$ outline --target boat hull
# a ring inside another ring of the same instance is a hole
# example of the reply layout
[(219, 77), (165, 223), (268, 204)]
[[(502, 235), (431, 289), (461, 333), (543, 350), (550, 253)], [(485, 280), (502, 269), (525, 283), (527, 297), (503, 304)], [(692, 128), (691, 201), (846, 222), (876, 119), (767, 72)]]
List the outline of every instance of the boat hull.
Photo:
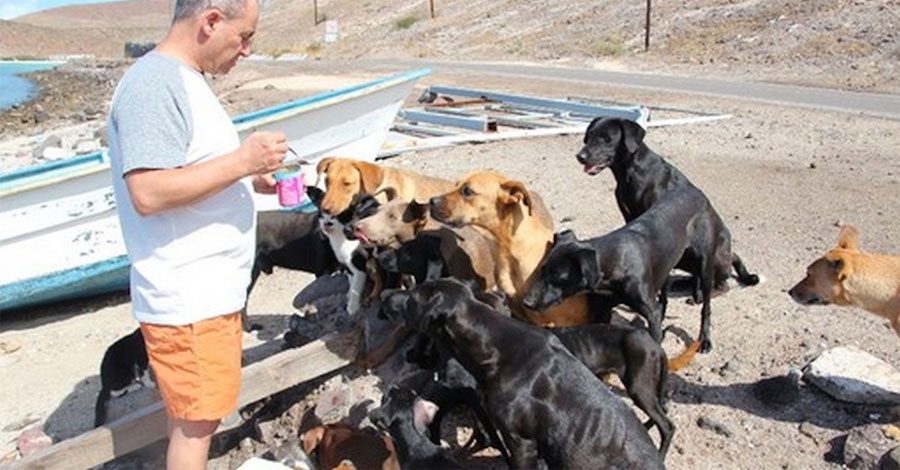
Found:
[[(0, 266), (0, 312), (120, 290), (127, 288), (129, 266), (115, 208), (108, 157), (104, 151), (44, 165), (17, 170), (0, 176)], [(425, 69), (397, 75), (305, 98), (233, 118), (242, 139), (256, 130), (284, 131), (295, 154), (289, 154), (288, 161), (301, 159), (307, 162), (303, 167), (305, 173), (314, 177), (316, 160), (328, 155), (374, 160), (397, 113), (417, 80), (429, 72)], [(280, 208), (276, 196), (256, 194), (257, 210), (276, 210)]]

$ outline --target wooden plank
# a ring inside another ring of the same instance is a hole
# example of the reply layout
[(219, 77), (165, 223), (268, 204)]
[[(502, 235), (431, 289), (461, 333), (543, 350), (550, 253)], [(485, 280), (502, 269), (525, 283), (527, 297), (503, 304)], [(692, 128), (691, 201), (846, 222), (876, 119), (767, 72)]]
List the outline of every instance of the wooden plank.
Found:
[[(4, 467), (10, 469), (69, 469), (86, 468), (98, 465), (158, 441), (166, 436), (166, 415), (162, 404), (158, 402), (138, 410), (104, 426), (56, 444), (30, 457), (16, 461)], [(242, 389), (239, 398), (239, 408), (298, 384), (335, 371), (355, 361), (362, 341), (358, 330), (347, 333), (328, 335), (296, 349), (289, 349), (246, 367), (242, 372)]]

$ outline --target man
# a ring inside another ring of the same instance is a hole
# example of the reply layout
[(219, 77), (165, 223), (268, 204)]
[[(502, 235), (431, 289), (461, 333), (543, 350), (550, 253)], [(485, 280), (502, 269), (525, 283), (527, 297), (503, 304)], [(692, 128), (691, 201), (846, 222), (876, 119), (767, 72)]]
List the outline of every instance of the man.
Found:
[(242, 334), (239, 311), (244, 304), (255, 250), (256, 215), (248, 180), (258, 192), (274, 193), (274, 181), (269, 174), (280, 167), (288, 147), (283, 133), (256, 132), (241, 143), (231, 121), (205, 80), (205, 74), (227, 74), (241, 57), (248, 56), (259, 15), (258, 0), (178, 0), (170, 31), (157, 48), (136, 62), (122, 78), (115, 91), (109, 117), (110, 152), (118, 214), (132, 267), (130, 284), (134, 316), (141, 324), (150, 361), (169, 416), (169, 444), (166, 463), (169, 469), (205, 469), (211, 436), (221, 420), (236, 408), (240, 386)]

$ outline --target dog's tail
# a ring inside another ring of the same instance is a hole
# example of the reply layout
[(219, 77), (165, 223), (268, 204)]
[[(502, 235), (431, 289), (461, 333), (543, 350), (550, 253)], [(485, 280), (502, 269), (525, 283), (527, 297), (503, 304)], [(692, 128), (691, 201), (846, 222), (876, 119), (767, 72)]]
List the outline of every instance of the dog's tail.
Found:
[(689, 364), (700, 349), (700, 341), (694, 341), (677, 357), (668, 360), (668, 371), (673, 372), (677, 371), (685, 367)]
[(732, 265), (737, 275), (737, 279), (739, 283), (745, 286), (753, 286), (758, 284), (760, 280), (758, 275), (750, 273), (737, 253), (733, 253), (732, 260)]
[(99, 427), (105, 424), (107, 416), (107, 407), (111, 395), (110, 390), (104, 387), (101, 390), (98, 395), (95, 406), (95, 413), (94, 428)]

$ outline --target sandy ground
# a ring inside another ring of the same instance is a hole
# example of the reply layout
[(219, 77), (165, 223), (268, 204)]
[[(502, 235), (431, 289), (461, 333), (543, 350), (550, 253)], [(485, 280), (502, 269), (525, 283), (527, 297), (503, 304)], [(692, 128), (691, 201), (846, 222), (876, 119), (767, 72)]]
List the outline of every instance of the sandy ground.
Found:
[[(712, 353), (702, 356), (671, 380), (670, 415), (678, 428), (666, 466), (675, 469), (837, 468), (840, 464), (827, 461), (834, 440), (852, 428), (872, 421), (887, 422), (896, 417), (891, 409), (845, 404), (805, 384), (798, 402), (786, 408), (771, 408), (754, 398), (751, 386), (762, 378), (800, 368), (824, 349), (837, 345), (854, 345), (898, 367), (896, 335), (880, 320), (863, 312), (826, 307), (810, 309), (793, 304), (785, 291), (803, 276), (807, 264), (836, 242), (838, 223), (852, 223), (860, 229), (865, 250), (900, 253), (900, 238), (895, 227), (900, 215), (900, 162), (896, 154), (900, 138), (896, 121), (824, 111), (794, 109), (711, 98), (589, 85), (487, 78), (462, 73), (429, 76), (419, 84), (448, 84), (553, 96), (577, 95), (735, 115), (727, 121), (652, 129), (646, 139), (649, 146), (667, 157), (706, 192), (732, 231), (735, 247), (750, 268), (765, 279), (759, 287), (737, 288), (713, 300)], [(39, 422), (56, 441), (90, 430), (100, 362), (106, 346), (135, 327), (126, 297), (120, 295), (2, 315), (0, 340), (21, 343), (21, 350), (0, 357), (4, 387), (0, 391), (0, 457), (10, 454), (22, 429)], [(573, 158), (580, 146), (580, 135), (455, 147), (395, 158), (385, 163), (453, 179), (473, 169), (491, 168), (523, 181), (544, 198), (560, 229), (571, 228), (581, 237), (597, 236), (622, 225), (613, 194), (614, 182), (609, 171), (590, 178)], [(250, 300), (250, 314), (267, 323), (266, 331), (247, 339), (248, 347), (266, 343), (274, 351), (291, 312), (293, 296), (311, 281), (307, 275), (279, 270), (261, 279)], [(696, 337), (700, 312), (677, 296), (670, 304), (667, 322)], [(699, 417), (717, 422), (729, 431), (726, 435), (697, 426)], [(676, 335), (668, 335), (664, 344), (671, 356), (684, 347)], [(235, 90), (230, 99), (252, 103), (252, 91)], [(223, 457), (214, 462), (215, 468), (235, 468), (237, 462)], [(332, 72), (323, 65), (316, 74)]]

